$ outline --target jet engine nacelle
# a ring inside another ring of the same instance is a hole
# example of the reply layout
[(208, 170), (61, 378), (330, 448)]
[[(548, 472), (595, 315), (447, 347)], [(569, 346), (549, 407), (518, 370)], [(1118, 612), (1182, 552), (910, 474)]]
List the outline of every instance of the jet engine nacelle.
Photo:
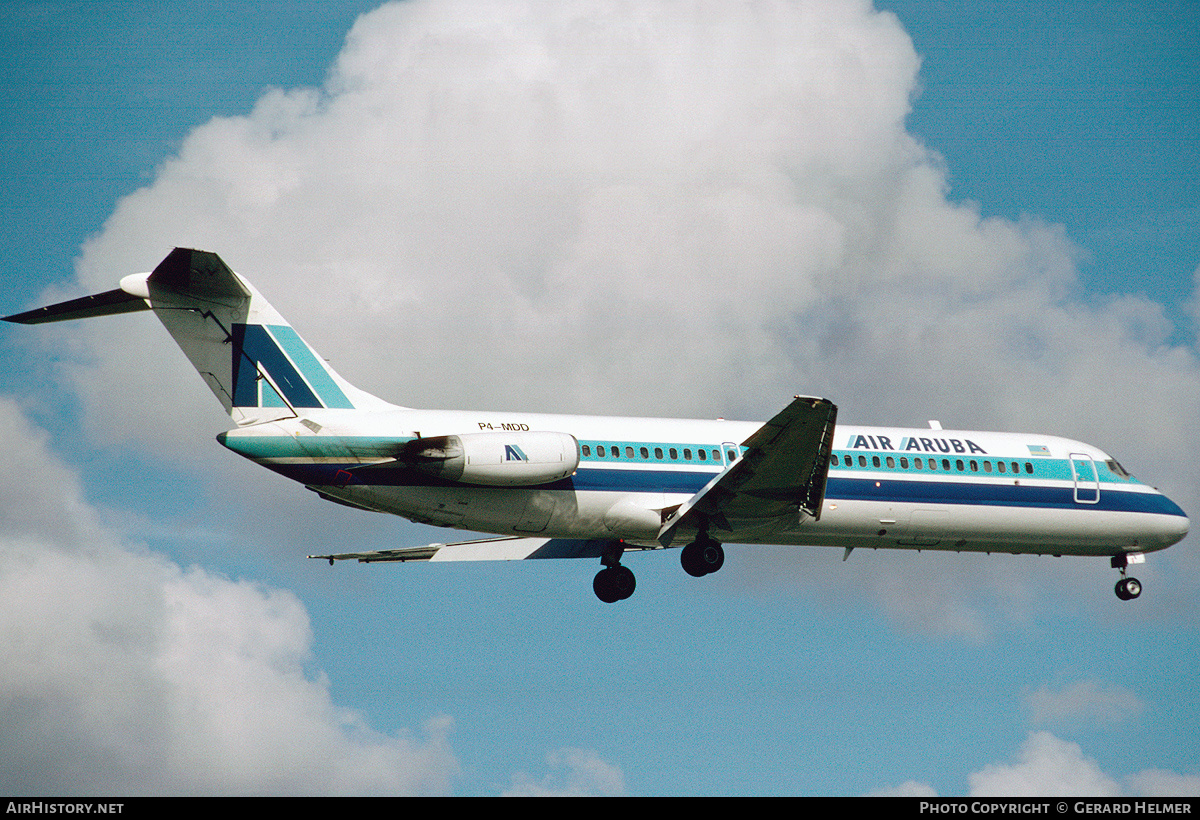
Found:
[(412, 468), (451, 481), (490, 486), (539, 486), (571, 476), (579, 466), (579, 442), (570, 434), (545, 431), (520, 432), (488, 432), (420, 438), (408, 443), (396, 459)]

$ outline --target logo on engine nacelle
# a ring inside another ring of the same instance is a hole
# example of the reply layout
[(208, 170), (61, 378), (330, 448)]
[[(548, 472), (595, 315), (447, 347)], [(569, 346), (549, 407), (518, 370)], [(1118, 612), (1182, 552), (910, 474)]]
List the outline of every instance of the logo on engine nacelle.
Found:
[(505, 447), (505, 461), (528, 461), (528, 458), (524, 452), (518, 446), (506, 444)]

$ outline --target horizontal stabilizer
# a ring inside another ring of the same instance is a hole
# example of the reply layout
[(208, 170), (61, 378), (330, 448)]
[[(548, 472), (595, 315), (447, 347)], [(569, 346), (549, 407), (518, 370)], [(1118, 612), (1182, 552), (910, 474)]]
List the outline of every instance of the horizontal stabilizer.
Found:
[[(149, 276), (127, 277), (127, 281), (134, 278), (143, 279), (159, 291), (172, 293), (203, 301), (215, 299), (250, 299), (251, 293), (221, 259), (214, 253), (176, 247), (155, 269)], [(5, 317), (5, 321), (26, 324), (35, 324), (91, 318), (152, 309), (143, 286), (141, 295), (119, 288), (102, 293), (83, 297)]]
[(147, 310), (151, 308), (145, 299), (119, 288), (107, 292), (83, 297), (5, 317), (5, 321), (26, 324), (36, 324), (96, 317)]
[(331, 565), (338, 560), (356, 560), (363, 563), (383, 562), (434, 561), (480, 561), (577, 558), (600, 558), (618, 542), (606, 539), (556, 539), (513, 537), (502, 537), (471, 541), (365, 552), (318, 555), (310, 555), (309, 558), (328, 560)]
[(120, 280), (120, 288), (5, 317), (8, 322), (36, 324), (152, 310), (236, 424), (242, 426), (297, 416), (312, 409), (352, 410), (358, 408), (391, 406), (345, 382), (296, 332), (269, 303), (214, 252), (176, 247), (149, 273), (130, 274)]

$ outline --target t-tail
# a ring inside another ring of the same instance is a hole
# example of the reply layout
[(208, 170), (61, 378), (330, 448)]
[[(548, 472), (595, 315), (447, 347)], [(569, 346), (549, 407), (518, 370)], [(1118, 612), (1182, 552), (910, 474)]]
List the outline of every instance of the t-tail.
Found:
[(386, 405), (381, 400), (348, 384), (311, 348), (253, 286), (233, 272), (216, 253), (176, 247), (151, 273), (126, 276), (117, 289), (6, 317), (7, 321), (32, 324), (94, 317), (152, 309), (238, 426), (302, 415), (316, 408), (353, 410)]

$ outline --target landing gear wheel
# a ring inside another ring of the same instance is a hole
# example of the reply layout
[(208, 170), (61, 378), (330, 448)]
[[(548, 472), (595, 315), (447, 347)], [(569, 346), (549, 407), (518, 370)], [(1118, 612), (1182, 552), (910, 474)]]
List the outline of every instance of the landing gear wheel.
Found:
[(1132, 600), (1140, 596), (1142, 588), (1139, 580), (1135, 578), (1130, 577), (1119, 580), (1116, 585), (1115, 591), (1118, 598), (1125, 601)]
[(694, 577), (700, 577), (718, 571), (724, 564), (724, 551), (719, 543), (707, 538), (703, 538), (691, 543), (682, 550), (681, 563), (685, 571)]
[(594, 592), (600, 600), (606, 603), (612, 603), (629, 598), (634, 592), (636, 585), (635, 574), (628, 568), (620, 564), (600, 570), (595, 577), (593, 584)]

